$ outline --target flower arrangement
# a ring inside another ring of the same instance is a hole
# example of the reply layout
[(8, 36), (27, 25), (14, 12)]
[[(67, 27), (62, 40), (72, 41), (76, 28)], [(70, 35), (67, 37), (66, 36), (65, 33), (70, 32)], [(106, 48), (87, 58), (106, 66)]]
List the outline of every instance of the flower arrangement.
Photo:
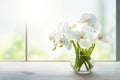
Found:
[(59, 24), (57, 30), (56, 30), (52, 33), (49, 34), (49, 38), (53, 43), (53, 50), (54, 50), (58, 47), (64, 47), (69, 50), (70, 50), (73, 45), (75, 52), (75, 59), (73, 67), (75, 71), (79, 71), (81, 70), (81, 66), (84, 64), (86, 68), (87, 71), (90, 71), (91, 70), (93, 66), (90, 62), (89, 59), (90, 61), (90, 57), (92, 53), (92, 52), (94, 49), (97, 42), (98, 41), (107, 42), (107, 38), (106, 37), (101, 31), (101, 25), (99, 21), (98, 21), (96, 16), (94, 14), (90, 13), (91, 14), (85, 13), (80, 17), (80, 20), (78, 21), (79, 22), (72, 25), (67, 24), (69, 23), (65, 23), (63, 22)]

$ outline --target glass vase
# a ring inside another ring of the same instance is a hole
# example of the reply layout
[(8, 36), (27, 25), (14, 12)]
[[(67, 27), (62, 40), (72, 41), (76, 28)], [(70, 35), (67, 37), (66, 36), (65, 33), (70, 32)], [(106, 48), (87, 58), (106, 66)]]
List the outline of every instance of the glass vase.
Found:
[(86, 74), (90, 73), (94, 65), (94, 59), (87, 55), (78, 55), (80, 56), (75, 56), (71, 59), (70, 63), (72, 68), (73, 68), (74, 72), (78, 73), (79, 74)]

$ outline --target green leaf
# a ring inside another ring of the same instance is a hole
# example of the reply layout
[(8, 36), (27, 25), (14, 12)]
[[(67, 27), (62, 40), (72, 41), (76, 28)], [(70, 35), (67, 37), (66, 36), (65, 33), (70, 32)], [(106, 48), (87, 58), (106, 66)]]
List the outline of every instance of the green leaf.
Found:
[(94, 49), (95, 45), (95, 44), (91, 44), (93, 45), (86, 51), (85, 52), (89, 57)]

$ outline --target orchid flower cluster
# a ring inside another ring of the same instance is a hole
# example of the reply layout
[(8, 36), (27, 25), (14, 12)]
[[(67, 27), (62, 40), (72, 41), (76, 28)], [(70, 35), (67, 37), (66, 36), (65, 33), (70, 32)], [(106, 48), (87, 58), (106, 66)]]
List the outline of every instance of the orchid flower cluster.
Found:
[(101, 32), (101, 28), (102, 28), (100, 23), (97, 19), (97, 18), (94, 14), (90, 13), (91, 14), (85, 13), (80, 17), (80, 19), (77, 23), (70, 25), (67, 23), (61, 22), (58, 26), (57, 31), (56, 29), (53, 33), (49, 34), (49, 38), (53, 43), (53, 50), (54, 50), (58, 47), (64, 47), (69, 50), (71, 49), (72, 45), (73, 45), (75, 52), (75, 60), (73, 66), (72, 66), (75, 71), (78, 71), (83, 70), (81, 68), (83, 65), (84, 64), (86, 68), (87, 71), (91, 71), (91, 70), (93, 67), (92, 63), (90, 61), (90, 55), (92, 54), (92, 50), (93, 51), (97, 41), (108, 42), (106, 36)]
[[(52, 33), (49, 34), (49, 40), (53, 42), (53, 50), (54, 50), (58, 47), (64, 47), (69, 50), (71, 49), (72, 45), (72, 43), (78, 43), (82, 49), (88, 49), (93, 45), (95, 45), (97, 41), (100, 41), (107, 42), (106, 36), (101, 32), (101, 25), (99, 21), (98, 21), (96, 16), (94, 14), (90, 13), (91, 14), (85, 13), (80, 17), (80, 20), (78, 21), (79, 22), (72, 25), (70, 25), (66, 22), (63, 22), (59, 23), (57, 30), (56, 30)], [(75, 47), (74, 44), (73, 46)]]

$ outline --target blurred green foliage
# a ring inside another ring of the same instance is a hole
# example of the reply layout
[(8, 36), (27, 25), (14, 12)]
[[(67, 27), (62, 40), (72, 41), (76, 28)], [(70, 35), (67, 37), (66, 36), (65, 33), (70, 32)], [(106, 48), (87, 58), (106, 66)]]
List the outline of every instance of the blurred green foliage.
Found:
[(22, 60), (24, 60), (25, 56), (25, 42), (24, 38), (19, 39), (17, 36), (19, 35), (11, 36), (13, 35), (6, 35), (8, 36), (5, 35), (0, 41), (0, 49), (1, 47), (0, 52), (0, 61), (9, 60), (10, 61), (15, 60), (19, 60), (17, 61)]

